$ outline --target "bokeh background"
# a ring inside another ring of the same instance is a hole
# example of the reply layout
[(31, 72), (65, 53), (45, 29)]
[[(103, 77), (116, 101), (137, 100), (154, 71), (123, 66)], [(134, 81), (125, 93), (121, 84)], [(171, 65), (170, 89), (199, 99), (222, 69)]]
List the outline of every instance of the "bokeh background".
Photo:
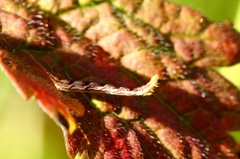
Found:
[[(68, 159), (66, 152), (63, 138), (61, 130), (57, 127), (55, 123), (46, 116), (36, 102), (34, 98), (26, 102), (18, 93), (4, 73), (0, 69), (0, 159)], [(184, 4), (201, 11), (206, 16), (211, 20), (216, 21), (222, 21), (226, 19), (232, 20), (236, 29), (240, 32), (240, 0), (228, 0), (230, 1), (222, 0), (171, 0), (180, 4)], [(240, 89), (240, 63), (231, 67), (217, 68), (216, 69), (229, 80)], [(231, 132), (238, 142), (240, 142), (240, 132)]]

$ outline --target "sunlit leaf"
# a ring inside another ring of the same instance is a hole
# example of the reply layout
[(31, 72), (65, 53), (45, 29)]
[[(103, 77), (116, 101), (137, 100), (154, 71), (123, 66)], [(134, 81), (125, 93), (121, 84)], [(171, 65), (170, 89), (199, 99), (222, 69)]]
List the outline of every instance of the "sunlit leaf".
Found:
[(0, 20), (1, 24), (0, 45), (0, 66), (6, 73), (19, 91), (27, 99), (34, 95), (41, 107), (63, 130), (68, 154), (72, 158), (120, 158), (124, 159), (133, 158), (145, 158), (149, 159), (160, 158), (237, 158), (237, 146), (234, 140), (228, 135), (229, 131), (240, 130), (240, 104), (239, 91), (230, 83), (209, 66), (222, 66), (236, 64), (240, 59), (240, 34), (227, 23), (215, 23), (208, 21), (201, 13), (184, 6), (179, 6), (168, 1), (160, 0), (136, 0), (132, 1), (120, 0), (103, 1), (91, 0), (77, 1), (65, 0), (29, 0), (29, 2), (8, 0), (0, 0)]

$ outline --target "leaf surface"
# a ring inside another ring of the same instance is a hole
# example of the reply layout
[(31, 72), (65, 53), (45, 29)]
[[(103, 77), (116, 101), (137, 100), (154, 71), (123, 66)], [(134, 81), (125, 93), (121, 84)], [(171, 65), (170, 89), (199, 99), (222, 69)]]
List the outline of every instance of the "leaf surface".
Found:
[[(146, 158), (150, 159), (159, 158), (174, 158), (179, 159), (196, 158), (237, 158), (237, 146), (235, 142), (227, 133), (233, 130), (240, 130), (240, 104), (239, 91), (218, 73), (210, 68), (210, 66), (223, 66), (237, 63), (240, 59), (240, 34), (227, 24), (210, 22), (198, 12), (184, 6), (179, 6), (168, 1), (160, 0), (138, 0), (130, 1), (122, 0), (100, 1), (86, 1), (58, 0), (22, 1), (0, 0), (0, 20), (1, 24), (0, 45), (0, 64), (21, 94), (27, 99), (34, 95), (45, 112), (63, 128), (67, 151), (71, 158), (114, 158), (131, 159)], [(154, 88), (154, 93), (149, 96), (136, 96), (136, 90), (144, 90), (150, 85), (150, 93)], [(123, 92), (129, 91), (134, 93), (129, 96), (125, 96), (118, 91)], [(114, 90), (118, 90), (116, 94), (108, 93)], [(157, 79), (159, 87), (155, 88)]]

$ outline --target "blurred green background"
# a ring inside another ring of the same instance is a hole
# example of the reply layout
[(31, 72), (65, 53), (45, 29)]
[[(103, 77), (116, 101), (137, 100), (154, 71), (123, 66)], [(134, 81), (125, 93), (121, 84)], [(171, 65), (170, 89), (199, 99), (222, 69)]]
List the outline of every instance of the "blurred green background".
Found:
[[(64, 142), (61, 130), (48, 118), (40, 108), (34, 98), (29, 101), (24, 101), (22, 97), (17, 92), (3, 72), (0, 70), (0, 159), (68, 159), (64, 146)], [(185, 4), (200, 11), (211, 20), (217, 21), (221, 21), (228, 18), (234, 22), (234, 27), (240, 32), (240, 0), (232, 0), (228, 1), (224, 0), (173, 0), (178, 3)], [(223, 75), (233, 83), (240, 88), (240, 64), (234, 66), (218, 69)], [(240, 132), (234, 132), (233, 134), (239, 142), (240, 140)]]

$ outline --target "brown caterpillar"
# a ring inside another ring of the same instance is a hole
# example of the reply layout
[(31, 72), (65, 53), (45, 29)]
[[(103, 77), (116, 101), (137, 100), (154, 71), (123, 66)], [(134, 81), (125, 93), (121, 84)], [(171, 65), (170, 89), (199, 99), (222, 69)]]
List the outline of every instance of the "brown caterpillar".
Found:
[(127, 88), (123, 87), (116, 87), (112, 85), (107, 84), (103, 85), (97, 84), (99, 83), (89, 82), (88, 83), (81, 81), (76, 81), (72, 82), (68, 80), (64, 79), (63, 80), (59, 79), (55, 76), (49, 73), (48, 74), (49, 76), (58, 90), (62, 91), (71, 92), (82, 92), (101, 93), (113, 95), (126, 96), (147, 96), (152, 95), (154, 88), (157, 87), (159, 77), (158, 75), (154, 75), (148, 83), (142, 86), (132, 89)]

